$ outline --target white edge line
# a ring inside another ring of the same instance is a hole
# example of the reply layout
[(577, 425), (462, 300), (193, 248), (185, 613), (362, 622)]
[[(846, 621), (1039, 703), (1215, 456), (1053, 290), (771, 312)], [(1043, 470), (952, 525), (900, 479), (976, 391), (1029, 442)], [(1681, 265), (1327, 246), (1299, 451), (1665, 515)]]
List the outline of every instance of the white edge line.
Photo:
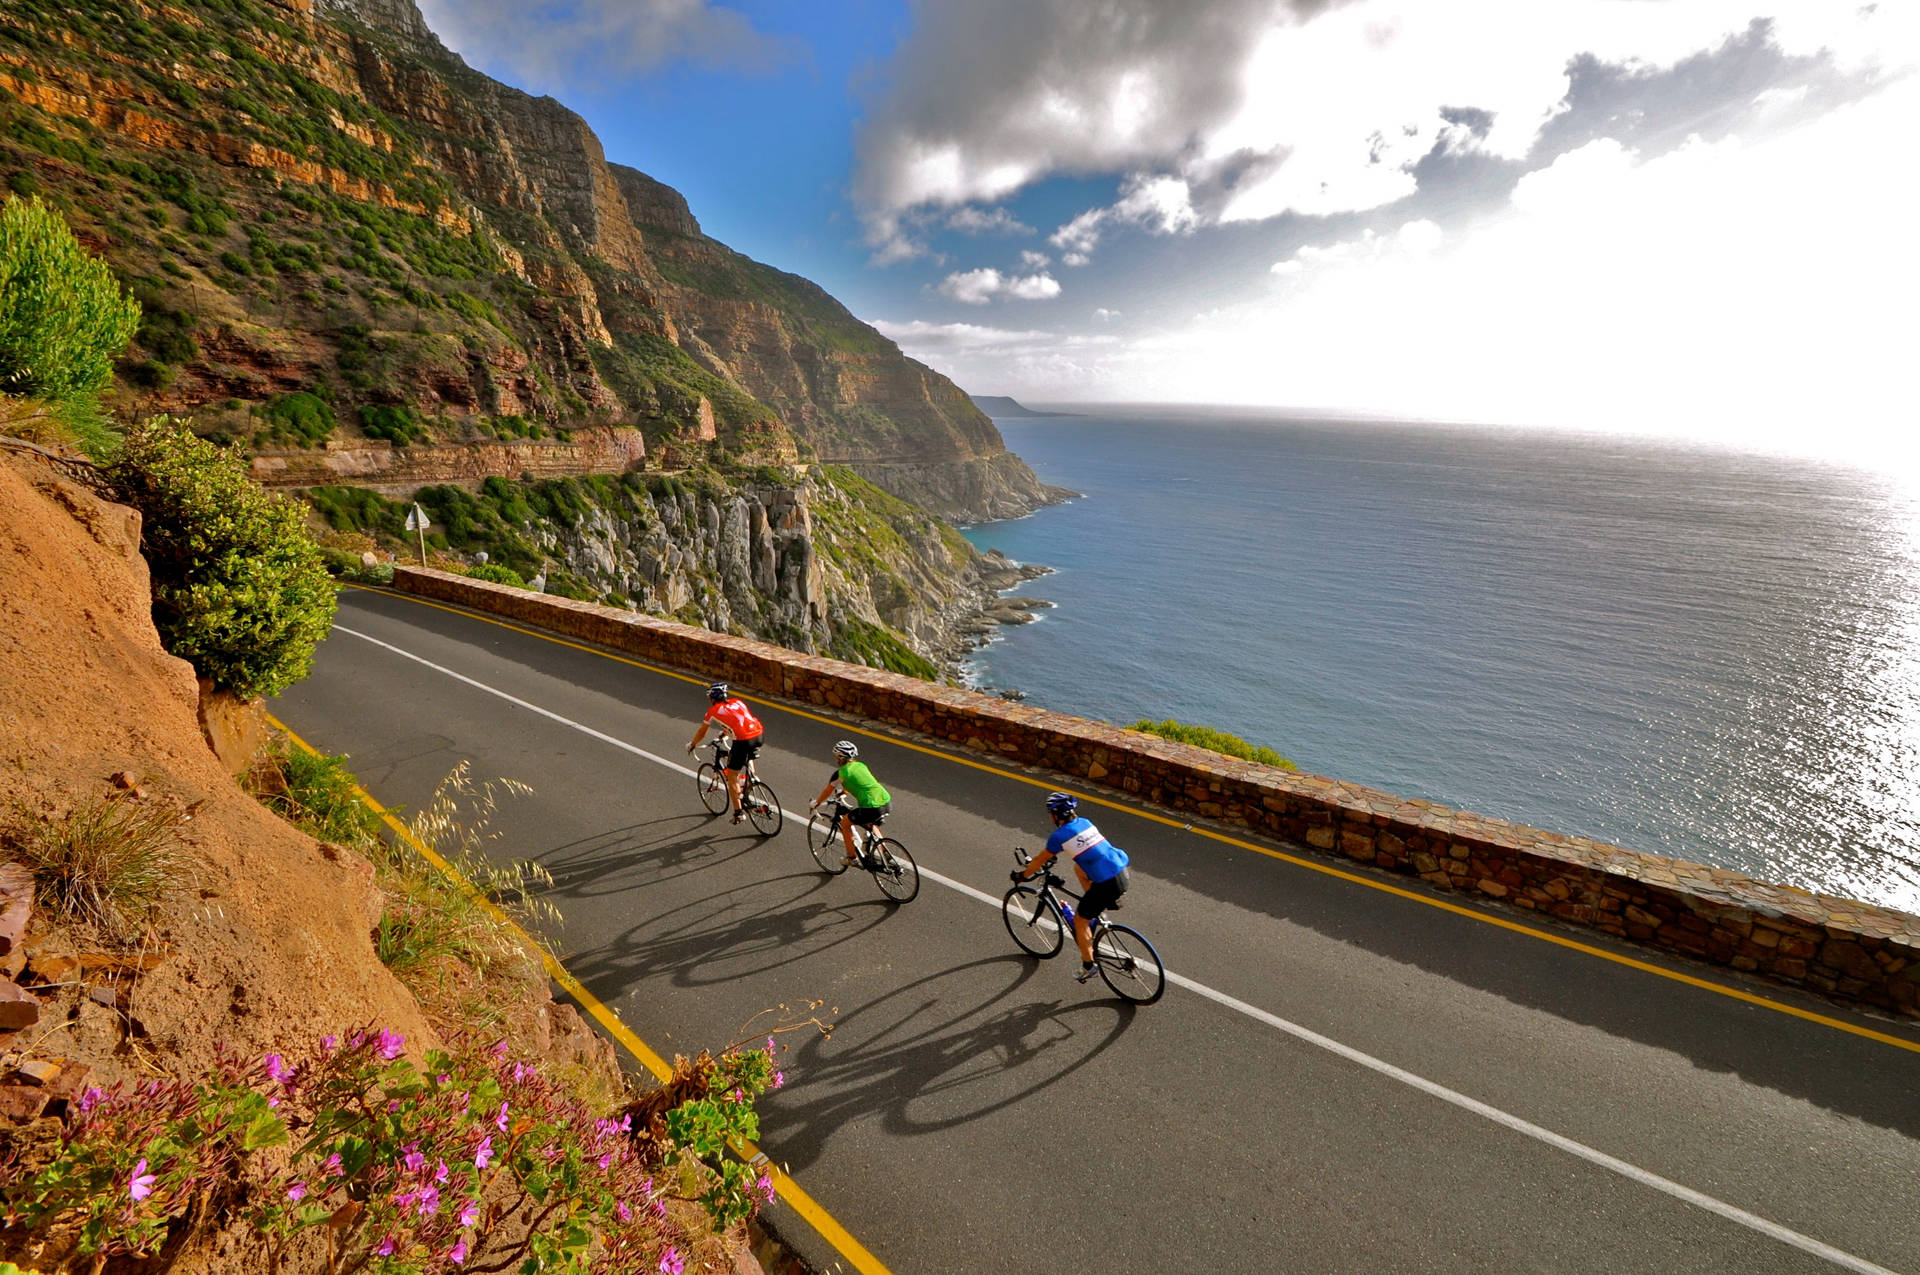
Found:
[[(1897, 1275), (1901, 1274), (1554, 1132), (1240, 1000), (1168, 969), (1167, 980), (1221, 1005), (1363, 1067), (1588, 1162), (1861, 1275)], [(359, 631), (335, 623), (333, 631), (354, 636), (460, 682), (653, 763), (688, 776), (696, 776), (695, 769), (643, 749)], [(1002, 899), (922, 866), (919, 875), (997, 909)], [(798, 815), (782, 807), (785, 818), (801, 821)]]

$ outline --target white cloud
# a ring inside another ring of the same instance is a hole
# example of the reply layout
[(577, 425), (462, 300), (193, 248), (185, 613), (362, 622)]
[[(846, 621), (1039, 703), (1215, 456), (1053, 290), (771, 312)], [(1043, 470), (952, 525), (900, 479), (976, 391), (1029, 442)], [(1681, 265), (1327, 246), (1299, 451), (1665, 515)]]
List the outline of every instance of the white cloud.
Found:
[(911, 352), (935, 352), (994, 349), (1043, 343), (1053, 339), (1050, 333), (1033, 330), (1012, 330), (965, 323), (938, 324), (922, 320), (899, 322), (871, 320), (869, 325)]
[(1185, 180), (1167, 176), (1139, 177), (1129, 179), (1122, 187), (1120, 200), (1112, 206), (1085, 211), (1055, 230), (1048, 241), (1064, 251), (1063, 263), (1075, 266), (1087, 264), (1109, 224), (1133, 224), (1158, 235), (1188, 234), (1200, 224), (1200, 217), (1191, 204), (1191, 192)]
[(1916, 331), (1909, 307), (1920, 286), (1920, 241), (1910, 227), (1912, 121), (1920, 118), (1920, 76), (1787, 133), (1757, 141), (1697, 142), (1645, 162), (1610, 138), (1577, 149), (1520, 183), (1508, 214), (1446, 242), (1429, 222), (1303, 250), (1278, 265), (1273, 294), (1130, 346), (1105, 397), (1173, 397), (1198, 377), (1231, 401), (1359, 408), (1418, 417), (1657, 433), (1784, 449), (1846, 451), (1884, 465), (1920, 465), (1913, 433), (1920, 405), (1907, 371)]
[(1044, 270), (1052, 264), (1051, 259), (1046, 253), (1030, 250), (1024, 250), (1021, 254), (1021, 261), (1023, 266), (1030, 270)]
[(1005, 208), (997, 207), (984, 209), (973, 205), (964, 205), (947, 215), (944, 224), (950, 229), (969, 234), (1034, 234), (1034, 228), (1023, 223)]
[(997, 297), (1027, 300), (1045, 300), (1059, 295), (1062, 286), (1046, 273), (1021, 276), (1005, 275), (990, 267), (949, 274), (938, 287), (940, 293), (956, 301), (970, 305), (987, 305)]
[(1108, 322), (1121, 317), (1121, 311), (1104, 307), (1094, 309), (1092, 317), (1099, 322)]
[(629, 77), (683, 61), (709, 67), (767, 71), (798, 55), (791, 42), (764, 35), (741, 12), (702, 0), (418, 0), (422, 15), (446, 45), (479, 65), (501, 69), (525, 88), (560, 93), (577, 88), (583, 78)]
[[(1389, 0), (1289, 4), (1284, 0), (1114, 0), (1096, 7), (1065, 0), (980, 0), (962, 5), (919, 0), (915, 29), (893, 69), (893, 82), (861, 137), (855, 195), (877, 244), (886, 242), (890, 217), (905, 209), (1000, 198), (1047, 176), (1120, 174), (1128, 179), (1119, 204), (1075, 218), (1051, 237), (1060, 251), (1087, 258), (1115, 217), (1164, 234), (1216, 223), (1265, 220), (1287, 211), (1319, 215), (1374, 209), (1412, 192), (1411, 165), (1438, 144), (1517, 159), (1565, 104), (1568, 60), (1583, 54), (1645, 74), (1709, 50), (1766, 18), (1781, 49), (1797, 55), (1827, 50), (1842, 68), (1908, 66), (1920, 5), (1888, 3), (1860, 6), (1823, 0), (1689, 0), (1684, 4), (1625, 3), (1619, 0), (1458, 0), (1442, 7)], [(1442, 113), (1455, 107), (1488, 112), (1491, 126), (1477, 132), (1449, 122)], [(1149, 209), (1128, 202), (1149, 192), (1170, 197)]]

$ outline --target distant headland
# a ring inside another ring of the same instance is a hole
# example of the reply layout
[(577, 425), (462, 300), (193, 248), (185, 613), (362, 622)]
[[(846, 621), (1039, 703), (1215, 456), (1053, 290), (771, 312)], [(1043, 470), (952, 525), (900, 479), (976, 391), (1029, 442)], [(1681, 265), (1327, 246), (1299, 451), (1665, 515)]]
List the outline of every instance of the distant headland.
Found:
[(969, 395), (973, 403), (990, 418), (1033, 418), (1066, 416), (1072, 413), (1031, 410), (1009, 396)]

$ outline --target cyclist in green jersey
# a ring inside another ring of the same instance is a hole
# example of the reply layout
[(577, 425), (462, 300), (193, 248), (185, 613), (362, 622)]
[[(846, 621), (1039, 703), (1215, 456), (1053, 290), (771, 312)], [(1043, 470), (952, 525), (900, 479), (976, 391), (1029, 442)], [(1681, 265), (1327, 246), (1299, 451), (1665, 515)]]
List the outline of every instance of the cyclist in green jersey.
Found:
[(890, 794), (874, 777), (866, 765), (856, 760), (859, 751), (853, 741), (841, 740), (833, 746), (837, 768), (810, 807), (810, 811), (825, 803), (837, 788), (845, 792), (856, 804), (841, 821), (841, 832), (848, 864), (853, 864), (857, 858), (854, 840), (854, 827), (876, 825), (890, 809)]

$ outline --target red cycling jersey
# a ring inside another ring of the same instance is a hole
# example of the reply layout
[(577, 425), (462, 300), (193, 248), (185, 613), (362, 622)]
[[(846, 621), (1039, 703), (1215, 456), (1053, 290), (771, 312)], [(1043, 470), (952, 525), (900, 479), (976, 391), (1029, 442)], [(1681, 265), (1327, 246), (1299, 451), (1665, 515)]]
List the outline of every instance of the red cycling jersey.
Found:
[(737, 740), (748, 740), (760, 737), (764, 729), (762, 723), (755, 717), (742, 700), (736, 697), (711, 705), (702, 721), (717, 722)]

